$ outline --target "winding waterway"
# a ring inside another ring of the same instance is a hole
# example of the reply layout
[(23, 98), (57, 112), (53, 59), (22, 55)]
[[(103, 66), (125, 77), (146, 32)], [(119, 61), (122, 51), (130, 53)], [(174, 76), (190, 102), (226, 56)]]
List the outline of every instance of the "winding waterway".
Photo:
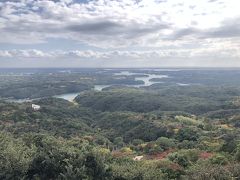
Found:
[[(159, 81), (149, 81), (153, 78), (157, 78), (160, 79), (164, 78), (168, 78), (168, 76), (167, 75), (163, 75), (143, 73), (135, 73), (128, 71), (122, 71), (118, 73), (114, 73), (114, 75), (115, 77), (120, 76), (127, 76), (138, 75), (134, 78), (136, 82), (137, 81), (141, 81), (145, 82), (143, 84), (135, 85), (130, 85), (122, 84), (129, 87), (138, 87), (136, 88), (148, 86), (152, 85), (156, 83), (162, 83)], [(63, 99), (67, 100), (71, 102), (73, 102), (75, 98), (79, 93), (80, 92), (75, 92), (77, 93), (69, 93), (53, 96), (54, 97)], [(94, 88), (95, 91), (101, 91), (105, 88), (113, 85), (115, 84), (110, 84), (112, 85), (95, 85)], [(18, 103), (33, 101), (30, 99), (19, 99), (17, 100), (10, 100), (13, 102), (20, 102)]]

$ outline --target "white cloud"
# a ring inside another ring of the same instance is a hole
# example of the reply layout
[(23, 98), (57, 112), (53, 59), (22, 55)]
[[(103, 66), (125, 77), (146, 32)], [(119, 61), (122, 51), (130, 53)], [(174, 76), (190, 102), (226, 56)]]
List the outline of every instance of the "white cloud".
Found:
[(90, 59), (94, 60), (98, 59), (109, 60), (117, 60), (126, 59), (130, 61), (135, 60), (146, 60), (153, 59), (158, 60), (168, 58), (176, 58), (174, 59), (182, 58), (186, 58), (190, 59), (202, 57), (229, 58), (240, 58), (239, 48), (230, 48), (226, 49), (225, 46), (213, 46), (213, 47), (189, 49), (171, 49), (159, 50), (137, 51), (102, 51), (104, 52), (90, 50), (84, 51), (79, 50), (69, 51), (55, 51), (45, 52), (33, 49), (23, 50), (13, 50), (5, 51), (7, 50), (1, 51), (0, 49), (0, 60), (8, 58), (13, 59), (18, 59), (22, 60), (27, 59), (32, 59), (30, 58), (36, 59), (43, 60), (47, 58), (51, 60), (62, 59), (74, 60), (83, 59)]
[[(0, 51), (0, 57), (25, 58), (53, 58), (58, 57), (62, 58), (113, 59), (128, 58), (126, 59), (168, 58), (197, 58), (201, 57), (218, 58), (239, 58), (240, 39), (239, 26), (240, 12), (239, 10), (240, 2), (233, 0), (203, 0), (199, 1), (185, 0), (173, 1), (175, 0), (96, 0), (88, 1), (84, 3), (79, 3), (75, 0), (5, 0), (0, 2), (0, 45), (6, 43), (14, 45), (32, 44), (33, 48), (40, 43), (48, 43), (49, 39), (67, 39), (73, 40), (90, 47), (88, 51), (78, 50), (74, 51), (50, 52), (44, 52), (37, 50), (24, 50)], [(103, 50), (96, 53), (94, 46)]]
[(14, 59), (18, 58), (22, 59), (23, 57), (23, 59), (28, 58), (43, 58), (52, 57), (51, 53), (45, 53), (41, 51), (33, 49), (28, 49), (30, 50), (14, 50), (6, 51), (8, 50), (2, 51), (0, 51), (0, 58), (14, 58)]

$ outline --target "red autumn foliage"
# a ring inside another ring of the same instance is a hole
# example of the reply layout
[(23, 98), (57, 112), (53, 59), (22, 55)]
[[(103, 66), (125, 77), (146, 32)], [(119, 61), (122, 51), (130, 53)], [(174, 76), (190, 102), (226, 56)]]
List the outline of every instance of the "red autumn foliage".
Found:
[(175, 151), (173, 149), (169, 149), (163, 152), (159, 153), (149, 156), (149, 159), (161, 160), (167, 157), (168, 155), (169, 154)]
[(210, 158), (215, 154), (208, 152), (202, 152), (199, 154), (199, 158), (202, 159), (206, 159)]

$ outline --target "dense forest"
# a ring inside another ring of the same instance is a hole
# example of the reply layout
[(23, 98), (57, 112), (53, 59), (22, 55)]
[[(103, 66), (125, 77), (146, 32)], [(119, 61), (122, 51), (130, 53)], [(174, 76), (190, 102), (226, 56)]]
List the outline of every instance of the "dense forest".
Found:
[(112, 73), (102, 73), (98, 71), (92, 70), (85, 71), (81, 69), (81, 73), (77, 72), (73, 73), (63, 71), (63, 72), (48, 71), (40, 72), (37, 71), (33, 73), (29, 73), (28, 71), (24, 73), (19, 72), (15, 72), (12, 74), (6, 73), (8, 72), (2, 73), (0, 71), (0, 97), (5, 98), (22, 99), (26, 98), (33, 99), (52, 96), (66, 93), (79, 92), (92, 89), (94, 84), (102, 85), (106, 85), (117, 84), (115, 85), (124, 84), (133, 85), (142, 84), (142, 81), (135, 81), (134, 76), (126, 76), (117, 78), (113, 78)]
[[(198, 180), (223, 180), (240, 179), (240, 84), (237, 79), (238, 72), (226, 71), (224, 78), (220, 72), (215, 71), (211, 73), (195, 71), (163, 72), (172, 78), (161, 79), (167, 83), (158, 83), (142, 88), (127, 87), (122, 84), (141, 84), (141, 82), (134, 82), (134, 76), (114, 79), (113, 73), (118, 70), (98, 74), (98, 71), (84, 71), (80, 73), (62, 73), (50, 74), (45, 72), (41, 74), (37, 73), (26, 76), (1, 76), (0, 96), (4, 98), (0, 102), (0, 179), (50, 179), (123, 180), (165, 180), (169, 179)], [(80, 92), (73, 102), (52, 97), (60, 92)], [(5, 101), (7, 97), (23, 98), (42, 97), (31, 102), (18, 103)], [(97, 92), (91, 88), (96, 84), (104, 84), (112, 79), (115, 85)], [(176, 82), (193, 84), (186, 86), (177, 86)], [(41, 109), (33, 110), (32, 104), (40, 105)], [(33, 86), (37, 91), (31, 90)], [(228, 80), (229, 76), (234, 78)], [(60, 91), (58, 87), (64, 88)], [(15, 89), (15, 96), (12, 94)]]

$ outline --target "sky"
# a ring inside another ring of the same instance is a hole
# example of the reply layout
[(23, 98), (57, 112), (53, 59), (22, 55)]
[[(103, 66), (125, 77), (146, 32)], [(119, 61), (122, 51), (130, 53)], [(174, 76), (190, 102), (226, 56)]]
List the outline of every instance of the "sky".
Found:
[(240, 0), (0, 0), (0, 68), (9, 67), (127, 67), (240, 67)]

